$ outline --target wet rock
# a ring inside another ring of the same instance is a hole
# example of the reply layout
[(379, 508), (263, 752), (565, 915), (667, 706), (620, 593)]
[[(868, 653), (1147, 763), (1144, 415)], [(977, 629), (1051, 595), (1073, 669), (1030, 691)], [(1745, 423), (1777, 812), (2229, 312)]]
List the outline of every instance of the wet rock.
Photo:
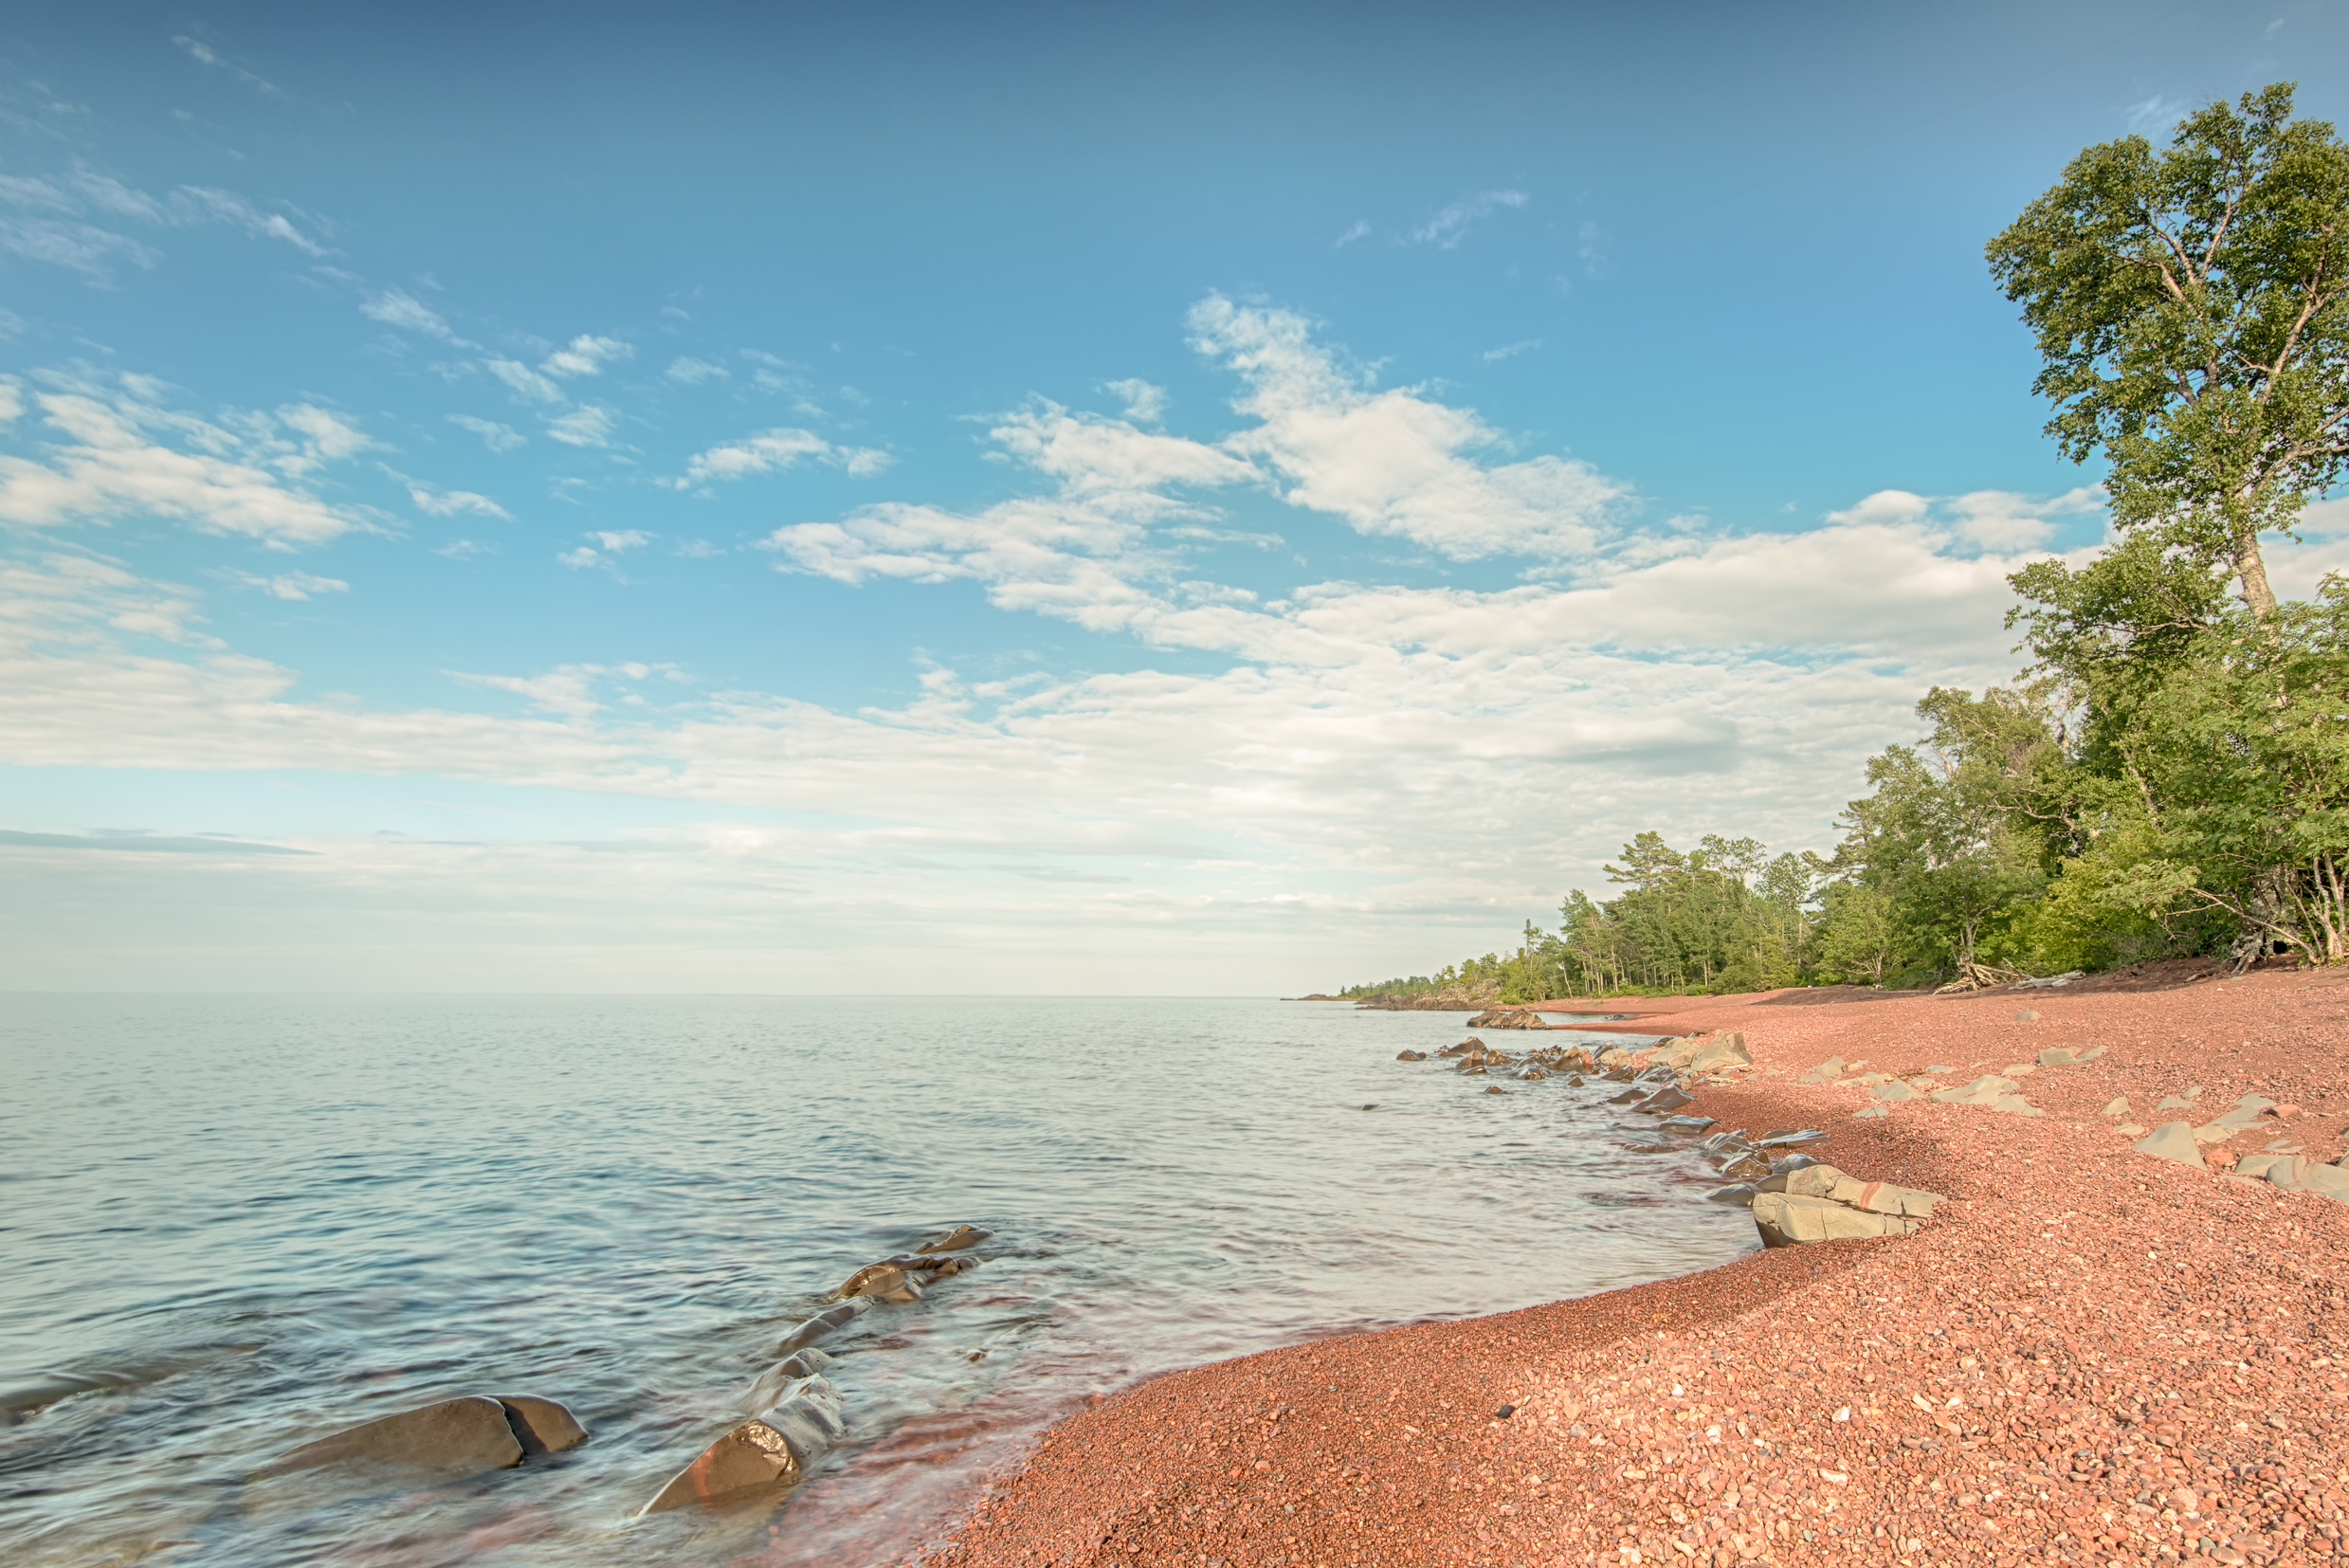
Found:
[(2132, 1145), (2135, 1151), (2203, 1169), (2208, 1168), (2189, 1122), (2172, 1121), (2158, 1126), (2149, 1135)]
[(799, 1382), (820, 1375), (835, 1358), (825, 1352), (810, 1345), (784, 1358), (755, 1381), (737, 1401), (736, 1408), (752, 1416), (762, 1415), (789, 1396)]
[(1823, 1197), (1764, 1193), (1757, 1194), (1751, 1208), (1764, 1245), (1773, 1248), (1846, 1239), (1862, 1239), (1909, 1233), (1917, 1229), (1916, 1222), (1897, 1216), (1863, 1212)]
[(713, 1443), (640, 1510), (640, 1517), (689, 1504), (730, 1505), (775, 1496), (796, 1485), (812, 1460), (846, 1435), (838, 1393), (818, 1376), (803, 1380), (762, 1418), (745, 1422)]
[(1550, 1026), (1537, 1012), (1522, 1009), (1501, 1008), (1488, 1011), (1468, 1019), (1466, 1027), (1515, 1030), (1547, 1030)]
[(1766, 1178), (1769, 1174), (1768, 1160), (1759, 1155), (1747, 1153), (1737, 1155), (1720, 1167), (1717, 1174), (1726, 1178), (1736, 1180)]
[(1427, 1053), (1409, 1049), (1405, 1049), (1398, 1053), (1394, 1060), (1405, 1062), (1416, 1062), (1428, 1060)]
[(839, 1304), (817, 1313), (795, 1327), (779, 1341), (776, 1355), (786, 1356), (827, 1336), (870, 1309), (875, 1304), (869, 1297), (858, 1297)]
[(568, 1408), (556, 1401), (534, 1395), (519, 1395), (495, 1396), (503, 1408), (509, 1426), (527, 1455), (562, 1451), (585, 1440), (588, 1432)]
[(1757, 1191), (1754, 1184), (1741, 1182), (1718, 1188), (1706, 1194), (1706, 1201), (1724, 1204), (1750, 1205)]
[(903, 1267), (892, 1264), (877, 1263), (860, 1269), (839, 1287), (838, 1294), (845, 1299), (865, 1297), (894, 1304), (902, 1304), (920, 1300), (923, 1291)]
[(2102, 1108), (2099, 1114), (2105, 1117), (2125, 1116), (2131, 1109), (2129, 1103), (2125, 1095), (2116, 1098)]
[(1628, 1105), (1646, 1099), (1649, 1091), (1639, 1088), (1635, 1088), (1623, 1091), (1609, 1098), (1605, 1103), (1620, 1105)]
[(1694, 1103), (1693, 1097), (1674, 1087), (1666, 1087), (1647, 1096), (1631, 1107), (1636, 1113), (1655, 1114), (1676, 1110)]
[(992, 1232), (964, 1224), (956, 1227), (946, 1235), (915, 1249), (918, 1253), (927, 1254), (955, 1251), (966, 1249), (990, 1237)]
[(1537, 1081), (1545, 1080), (1552, 1075), (1547, 1068), (1537, 1063), (1528, 1063), (1512, 1076), (1520, 1081)]
[(2038, 1066), (2050, 1067), (2085, 1064), (2102, 1055), (2106, 1048), (2101, 1046), (2083, 1050), (2067, 1048), (2049, 1048), (2037, 1053), (2036, 1061)]
[(1505, 1095), (1508, 1091), (1499, 1085), (1488, 1085), (1484, 1092), (1488, 1095)]
[(1921, 1098), (1919, 1091), (1906, 1083), (1898, 1080), (1878, 1085), (1870, 1091), (1873, 1098), (1880, 1101), (1890, 1102), (1909, 1101)]
[(1567, 1086), (1572, 1087), (1577, 1087), (1586, 1086), (1586, 1080), (1582, 1077), (1578, 1075), (1568, 1078)]
[(1704, 1117), (1670, 1116), (1662, 1121), (1658, 1125), (1660, 1130), (1677, 1133), (1699, 1134), (1715, 1123), (1713, 1119)]
[(520, 1462), (525, 1450), (499, 1399), (482, 1396), (464, 1396), (377, 1419), (291, 1449), (258, 1471), (265, 1476), (349, 1462), (428, 1468), (456, 1477), (513, 1467)]
[(1819, 1166), (1826, 1163), (1812, 1156), (1797, 1153), (1779, 1157), (1770, 1160), (1773, 1176), (1789, 1175), (1801, 1170)]
[(1756, 1147), (1767, 1151), (1782, 1151), (1823, 1140), (1828, 1135), (1821, 1129), (1786, 1129), (1774, 1131), (1756, 1141)]

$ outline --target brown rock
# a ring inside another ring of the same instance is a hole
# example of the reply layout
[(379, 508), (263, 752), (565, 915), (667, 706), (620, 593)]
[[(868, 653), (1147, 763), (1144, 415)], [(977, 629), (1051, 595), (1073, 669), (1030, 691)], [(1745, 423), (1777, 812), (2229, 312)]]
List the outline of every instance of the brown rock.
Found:
[(510, 1428), (527, 1455), (561, 1451), (583, 1442), (588, 1434), (572, 1412), (559, 1402), (537, 1396), (520, 1395), (495, 1396), (502, 1407)]
[(990, 1237), (992, 1232), (964, 1224), (957, 1226), (945, 1236), (922, 1245), (915, 1249), (919, 1253), (937, 1253), (966, 1249)]
[(508, 1421), (505, 1408), (496, 1397), (465, 1396), (376, 1419), (291, 1449), (257, 1472), (264, 1476), (348, 1462), (429, 1468), (458, 1477), (519, 1465), (525, 1449)]
[(903, 1267), (888, 1263), (876, 1263), (861, 1268), (840, 1286), (837, 1293), (843, 1298), (869, 1297), (879, 1301), (900, 1304), (920, 1300), (922, 1291)]

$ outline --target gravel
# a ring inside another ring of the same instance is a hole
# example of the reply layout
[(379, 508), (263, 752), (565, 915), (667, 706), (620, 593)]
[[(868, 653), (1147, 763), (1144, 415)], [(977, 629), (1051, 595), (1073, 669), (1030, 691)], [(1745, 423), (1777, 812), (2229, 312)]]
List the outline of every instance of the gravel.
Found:
[[(1848, 1172), (1948, 1194), (1918, 1235), (1775, 1249), (1682, 1279), (1489, 1317), (1320, 1340), (1144, 1381), (1061, 1423), (924, 1562), (933, 1568), (1022, 1564), (1309, 1565), (2150, 1562), (2303, 1563), (2340, 1558), (2348, 1487), (2349, 1322), (2340, 1282), (2349, 1251), (2349, 1205), (2224, 1174), (2231, 1158), (2281, 1145), (2329, 1161), (2349, 1121), (2349, 975), (2286, 971), (2143, 991), (2037, 990), (2023, 1019), (2012, 995), (1700, 998), (1677, 1005), (1666, 1028), (1741, 1030), (1757, 1064), (1730, 1086), (1699, 1085), (1697, 1109), (1730, 1127), (1825, 1126), (1830, 1137), (1806, 1151)], [(2102, 1048), (2092, 1062), (2041, 1067), (2026, 1081), (2035, 1117), (1797, 1080), (1829, 1056), (1959, 1082), (2057, 1048)], [(2211, 1152), (2209, 1171), (2134, 1152), (2108, 1107), (2186, 1096), (2215, 1114), (2249, 1092), (2282, 1103)]]

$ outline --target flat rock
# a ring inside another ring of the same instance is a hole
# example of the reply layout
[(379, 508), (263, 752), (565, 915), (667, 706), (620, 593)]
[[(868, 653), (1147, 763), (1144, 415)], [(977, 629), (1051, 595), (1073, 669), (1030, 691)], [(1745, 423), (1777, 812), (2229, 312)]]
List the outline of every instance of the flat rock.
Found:
[(1890, 1113), (1888, 1106), (1881, 1103), (1875, 1103), (1853, 1113), (1853, 1119), (1873, 1119), (1888, 1117)]
[(2100, 1046), (2083, 1050), (2070, 1048), (2049, 1048), (2038, 1052), (2036, 1059), (2038, 1066), (2050, 1067), (2085, 1064), (2102, 1055), (2106, 1048)]
[(1830, 1057), (1798, 1080), (1803, 1083), (1819, 1083), (1842, 1076), (1848, 1069), (1842, 1057)]
[(2098, 1114), (2108, 1117), (2127, 1115), (2130, 1110), (2130, 1103), (2125, 1096), (2117, 1097), (2102, 1108)]
[(2169, 1096), (2161, 1100), (2154, 1108), (2157, 1112), (2173, 1109), (2191, 1109), (2197, 1108), (2195, 1099), (2178, 1096)]
[(1859, 1211), (1827, 1198), (1763, 1193), (1755, 1197), (1751, 1208), (1764, 1245), (1773, 1248), (1846, 1239), (1860, 1239), (1904, 1234), (1916, 1229), (1915, 1222), (1896, 1216)]
[(2208, 1169), (2190, 1123), (2183, 1121), (2173, 1121), (2159, 1125), (2151, 1134), (2131, 1145), (2136, 1151), (2202, 1169)]
[(1749, 1206), (1757, 1192), (1753, 1183), (1735, 1183), (1713, 1190), (1706, 1194), (1706, 1202)]
[(870, 1298), (859, 1297), (839, 1304), (814, 1315), (798, 1325), (781, 1340), (776, 1354), (786, 1356), (825, 1337), (871, 1308), (874, 1304)]
[(494, 1396), (503, 1408), (509, 1426), (527, 1455), (566, 1450), (586, 1439), (588, 1432), (567, 1407), (556, 1401), (535, 1395), (515, 1395)]
[(1877, 1085), (1870, 1091), (1872, 1097), (1880, 1101), (1892, 1102), (1909, 1101), (1921, 1098), (1919, 1091), (1906, 1083), (1898, 1080)]
[(2045, 1115), (2044, 1111), (2018, 1094), (2005, 1094), (1991, 1103), (1990, 1108), (2000, 1113), (2034, 1117)]
[(2001, 1075), (1986, 1074), (1968, 1084), (1939, 1090), (1929, 1096), (1933, 1101), (1940, 1103), (1985, 1105), (1994, 1104), (2001, 1096), (2010, 1094), (2020, 1085)]
[(496, 1397), (464, 1396), (371, 1421), (291, 1449), (257, 1472), (267, 1475), (352, 1462), (428, 1468), (458, 1477), (516, 1466), (521, 1461), (525, 1449), (509, 1423), (505, 1408)]
[(1672, 1086), (1655, 1091), (1632, 1106), (1635, 1111), (1649, 1114), (1657, 1114), (1677, 1110), (1694, 1103), (1693, 1097)]

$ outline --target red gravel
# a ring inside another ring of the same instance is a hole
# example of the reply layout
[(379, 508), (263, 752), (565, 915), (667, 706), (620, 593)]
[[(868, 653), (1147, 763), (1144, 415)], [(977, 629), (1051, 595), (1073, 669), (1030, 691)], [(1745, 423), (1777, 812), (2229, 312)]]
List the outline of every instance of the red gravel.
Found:
[[(1921, 1235), (1757, 1253), (1701, 1275), (1501, 1315), (1320, 1341), (1151, 1379), (1065, 1421), (927, 1562), (934, 1568), (1030, 1564), (1295, 1565), (2307, 1561), (2340, 1558), (2349, 1493), (2349, 1321), (2340, 1282), (2349, 1251), (2349, 1206), (2135, 1155), (2099, 1107), (2123, 1093), (2148, 1127), (2153, 1100), (2200, 1084), (2211, 1115), (2249, 1090), (2304, 1108), (2287, 1131), (2312, 1157), (2333, 1158), (2349, 1117), (2349, 975), (2282, 972), (2157, 991), (2046, 992), (1802, 1006), (1800, 995), (1689, 999), (1662, 1027), (1742, 1029), (1758, 1065), (1740, 1086), (1702, 1088), (1699, 1108), (1735, 1127), (1826, 1126), (1822, 1157), (1850, 1171), (1949, 1194)], [(1862, 1091), (1794, 1082), (1829, 1054), (1895, 1070), (1945, 1064), (1958, 1083), (2055, 1046), (2111, 1048), (2085, 1067), (2041, 1068), (2023, 1082), (2044, 1119), (1912, 1101), (1859, 1121)], [(2288, 1133), (2265, 1125), (2233, 1140), (2247, 1154)]]

